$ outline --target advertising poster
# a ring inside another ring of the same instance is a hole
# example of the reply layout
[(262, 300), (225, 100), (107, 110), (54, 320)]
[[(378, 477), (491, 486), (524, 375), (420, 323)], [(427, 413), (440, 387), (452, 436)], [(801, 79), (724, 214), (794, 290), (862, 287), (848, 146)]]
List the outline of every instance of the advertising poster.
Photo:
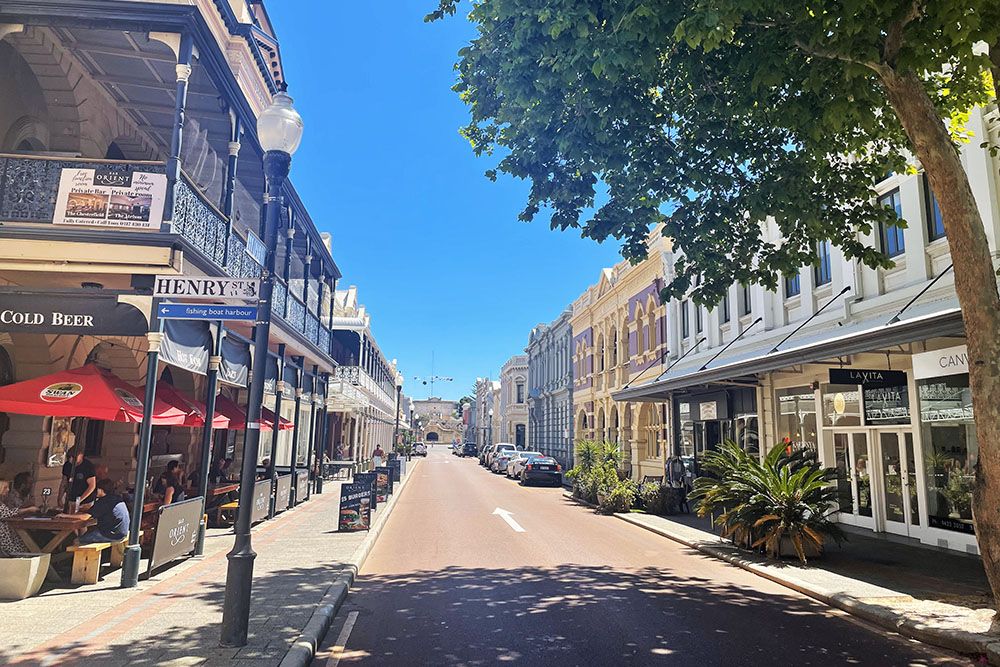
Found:
[(351, 483), (353, 484), (343, 484), (341, 488), (340, 505), (338, 527), (338, 532), (352, 532), (369, 530), (370, 526), (371, 504), (371, 494), (370, 487), (365, 484)]
[(394, 459), (389, 461), (389, 466), (391, 473), (391, 480), (394, 484), (400, 482), (402, 469), (401, 466), (401, 461), (398, 459)]
[(72, 430), (72, 417), (52, 417), (51, 424), (50, 441), (46, 467), (60, 467), (65, 463), (67, 451), (75, 443), (75, 436)]
[(376, 480), (376, 498), (378, 503), (386, 502), (389, 494), (391, 493), (391, 473), (390, 468), (385, 466), (375, 468)]
[(376, 481), (376, 472), (366, 472), (364, 473), (355, 473), (353, 480), (353, 484), (362, 484), (369, 488), (371, 496), (371, 508), (373, 511), (377, 509), (377, 501), (375, 489)]
[(103, 165), (98, 168), (62, 168), (53, 220), (53, 224), (96, 226), (139, 229), (159, 229), (162, 221), (167, 178), (165, 174), (135, 171), (125, 165)]

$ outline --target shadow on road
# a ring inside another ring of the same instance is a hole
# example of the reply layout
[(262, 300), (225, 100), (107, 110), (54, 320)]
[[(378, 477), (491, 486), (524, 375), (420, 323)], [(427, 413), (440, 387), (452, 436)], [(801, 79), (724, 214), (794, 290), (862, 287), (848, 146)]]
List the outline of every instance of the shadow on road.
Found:
[(358, 581), (349, 605), (361, 613), (340, 663), (384, 666), (424, 664), (479, 665), (503, 663), (561, 665), (675, 664), (680, 665), (893, 665), (968, 664), (930, 655), (924, 646), (876, 633), (799, 596), (767, 594), (697, 577), (651, 567), (635, 572), (610, 571), (605, 568), (568, 565), (555, 569), (524, 568), (496, 569), (451, 567), (438, 571), (419, 571), (396, 576), (368, 576)]

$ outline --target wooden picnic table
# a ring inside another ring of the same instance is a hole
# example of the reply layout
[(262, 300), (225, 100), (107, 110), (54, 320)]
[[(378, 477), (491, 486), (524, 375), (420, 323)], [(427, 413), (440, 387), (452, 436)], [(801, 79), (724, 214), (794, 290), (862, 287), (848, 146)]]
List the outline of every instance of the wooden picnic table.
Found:
[[(54, 569), (54, 565), (57, 559), (55, 555), (66, 547), (71, 540), (75, 538), (78, 531), (96, 523), (87, 513), (70, 515), (42, 516), (20, 515), (3, 519), (19, 536), (31, 552), (53, 554), (50, 563), (48, 576), (60, 580), (62, 579)], [(34, 533), (52, 533), (51, 537), (46, 540), (36, 541)], [(65, 552), (59, 556), (69, 556)]]

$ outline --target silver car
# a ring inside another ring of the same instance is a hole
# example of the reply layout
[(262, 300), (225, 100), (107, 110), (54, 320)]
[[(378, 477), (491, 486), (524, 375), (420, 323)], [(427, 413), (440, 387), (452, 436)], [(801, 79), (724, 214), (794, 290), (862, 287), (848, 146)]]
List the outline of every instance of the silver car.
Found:
[(519, 479), (524, 467), (530, 458), (535, 457), (543, 456), (542, 453), (535, 451), (522, 451), (517, 453), (514, 457), (510, 459), (507, 465), (506, 472), (507, 477), (515, 479)]

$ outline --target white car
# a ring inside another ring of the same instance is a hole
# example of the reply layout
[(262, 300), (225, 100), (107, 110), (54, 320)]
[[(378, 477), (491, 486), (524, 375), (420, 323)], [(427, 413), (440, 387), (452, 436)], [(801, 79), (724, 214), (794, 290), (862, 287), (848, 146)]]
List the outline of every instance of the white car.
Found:
[(420, 456), (427, 457), (427, 449), (426, 445), (422, 442), (417, 442), (413, 444), (412, 455), (416, 456)]
[(519, 479), (522, 471), (530, 458), (543, 456), (542, 453), (535, 451), (523, 451), (517, 453), (508, 463), (506, 469), (506, 476), (513, 479)]

